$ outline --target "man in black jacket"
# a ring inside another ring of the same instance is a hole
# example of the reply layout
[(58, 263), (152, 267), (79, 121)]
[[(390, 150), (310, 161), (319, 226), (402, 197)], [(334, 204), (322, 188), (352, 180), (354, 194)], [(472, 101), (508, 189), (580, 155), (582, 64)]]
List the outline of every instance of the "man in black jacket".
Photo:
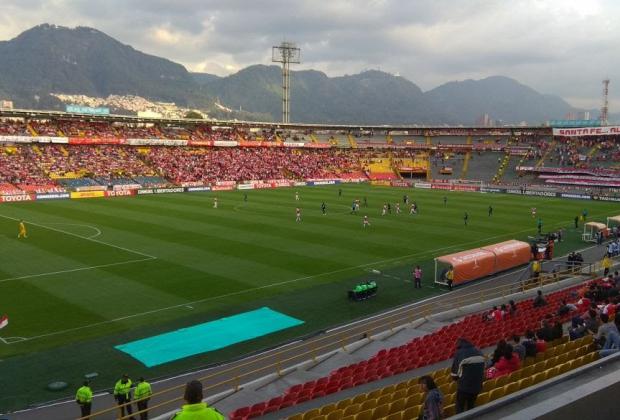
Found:
[(451, 369), (451, 375), (453, 379), (458, 381), (456, 397), (456, 412), (459, 413), (474, 408), (476, 399), (482, 388), (484, 377), (485, 360), (481, 352), (470, 342), (463, 338), (458, 338), (456, 345), (456, 350)]

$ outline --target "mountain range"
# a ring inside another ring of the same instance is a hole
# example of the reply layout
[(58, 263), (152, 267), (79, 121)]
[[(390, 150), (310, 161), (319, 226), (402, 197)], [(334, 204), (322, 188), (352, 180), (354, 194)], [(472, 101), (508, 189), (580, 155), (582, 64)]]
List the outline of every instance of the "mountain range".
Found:
[[(281, 74), (278, 66), (253, 65), (224, 78), (204, 73), (191, 73), (180, 64), (138, 51), (93, 28), (79, 27), (73, 29), (44, 23), (28, 30), (11, 40), (0, 42), (0, 98), (13, 100), (17, 108), (61, 109), (65, 106), (49, 93), (79, 94), (102, 98), (112, 94), (141, 96), (148, 99), (176, 103), (181, 106), (216, 112), (216, 117), (235, 117), (278, 122), (281, 116)], [(540, 123), (550, 119), (562, 119), (566, 113), (579, 111), (560, 97), (542, 94), (512, 79), (500, 76), (446, 83), (425, 93), (414, 83), (402, 77), (375, 70), (337, 77), (329, 77), (320, 71), (305, 70), (291, 72), (291, 120), (296, 122), (354, 124), (407, 124), (422, 123), (473, 124), (477, 118), (484, 114), (507, 123)], [(221, 115), (224, 107), (234, 110), (235, 115)]]

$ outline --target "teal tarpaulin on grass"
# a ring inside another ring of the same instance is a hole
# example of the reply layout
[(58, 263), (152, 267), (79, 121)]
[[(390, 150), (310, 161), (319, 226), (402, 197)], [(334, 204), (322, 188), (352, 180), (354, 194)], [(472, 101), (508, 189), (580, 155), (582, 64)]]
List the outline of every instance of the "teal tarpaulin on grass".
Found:
[(270, 333), (302, 324), (305, 322), (264, 307), (256, 310), (181, 329), (171, 332), (115, 346), (119, 350), (128, 354), (148, 367), (152, 367), (183, 358), (219, 349), (241, 342), (266, 335)]

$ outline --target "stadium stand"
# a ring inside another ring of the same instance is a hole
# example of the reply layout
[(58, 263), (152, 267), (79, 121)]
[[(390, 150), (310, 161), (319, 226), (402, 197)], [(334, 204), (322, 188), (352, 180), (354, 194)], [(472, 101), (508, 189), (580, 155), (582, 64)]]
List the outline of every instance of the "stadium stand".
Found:
[[(562, 301), (578, 293), (584, 293), (583, 287), (579, 285), (550, 294), (547, 298), (547, 306), (533, 307), (531, 299), (519, 302), (515, 313), (499, 321), (487, 321), (480, 313), (471, 315), (429, 334), (415, 338), (405, 345), (381, 350), (370, 359), (336, 369), (327, 376), (301, 384), (291, 386), (283, 395), (248, 407), (241, 407), (230, 414), (230, 419), (242, 419), (256, 417), (344, 390), (442, 361), (450, 358), (457, 338), (464, 337), (479, 347), (488, 347), (503, 338), (537, 329), (541, 320), (548, 316), (556, 316), (560, 322), (567, 322), (572, 314), (557, 315), (556, 311)], [(594, 360), (598, 357), (590, 335), (567, 344), (568, 336), (550, 342), (549, 348), (534, 358), (525, 360), (521, 369), (513, 373), (486, 381), (478, 404), (482, 404), (541, 381), (575, 367)], [(301, 416), (293, 416), (292, 419), (331, 418), (347, 418), (350, 414), (363, 418), (382, 418), (399, 412), (402, 418), (410, 418), (403, 411), (415, 407), (419, 410), (421, 396), (417, 381), (413, 379), (375, 391), (307, 412)], [(443, 369), (434, 373), (437, 383), (451, 403), (454, 399), (455, 385), (448, 380), (448, 369)], [(334, 406), (343, 411), (332, 415), (323, 412), (332, 410)], [(446, 410), (453, 410), (452, 404), (446, 404)], [(380, 407), (381, 416), (373, 414)], [(381, 399), (384, 394), (390, 396)], [(572, 360), (579, 358), (577, 363)]]

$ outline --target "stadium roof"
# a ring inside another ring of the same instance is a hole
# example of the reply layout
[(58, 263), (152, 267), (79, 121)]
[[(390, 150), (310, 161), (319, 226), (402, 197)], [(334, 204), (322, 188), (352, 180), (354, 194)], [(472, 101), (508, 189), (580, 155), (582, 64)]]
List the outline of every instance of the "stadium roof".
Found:
[(0, 110), (0, 118), (52, 119), (75, 119), (91, 121), (103, 121), (133, 123), (150, 123), (188, 125), (201, 124), (226, 127), (246, 127), (270, 129), (291, 129), (356, 130), (373, 130), (378, 131), (385, 130), (394, 131), (419, 130), (427, 130), (466, 129), (489, 132), (500, 130), (523, 131), (550, 133), (551, 128), (544, 126), (505, 126), (499, 127), (432, 125), (420, 125), (414, 124), (398, 125), (322, 124), (294, 123), (285, 124), (276, 122), (261, 122), (230, 120), (224, 120), (169, 118), (147, 118), (134, 116), (116, 115), (101, 115), (79, 114), (56, 111), (26, 110)]

